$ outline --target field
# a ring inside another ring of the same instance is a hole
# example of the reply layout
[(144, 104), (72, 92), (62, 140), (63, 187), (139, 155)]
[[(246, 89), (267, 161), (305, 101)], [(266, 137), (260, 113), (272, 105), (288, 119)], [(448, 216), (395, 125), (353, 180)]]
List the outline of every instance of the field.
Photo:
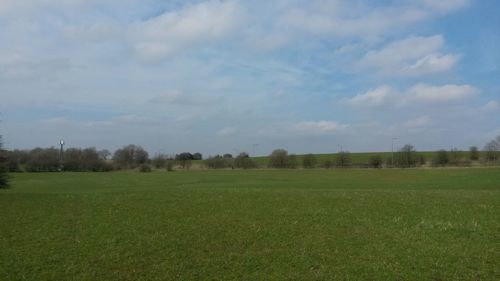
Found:
[[(350, 159), (353, 165), (365, 165), (369, 163), (371, 157), (376, 155), (381, 156), (383, 161), (391, 160), (392, 152), (370, 152), (362, 153), (356, 152), (358, 153), (350, 153)], [(321, 166), (326, 160), (330, 160), (334, 162), (337, 156), (336, 153), (332, 153), (328, 154), (314, 154), (317, 161), (316, 165)], [(416, 153), (417, 156), (422, 156), (429, 163), (433, 161), (431, 160), (437, 156), (437, 152), (433, 151), (421, 151)], [(252, 157), (261, 167), (267, 167), (269, 160), (269, 156)], [(467, 151), (456, 151), (457, 158), (463, 160), (469, 159), (470, 153)], [(299, 166), (302, 164), (302, 160), (305, 155), (296, 155)], [(485, 153), (483, 152), (479, 152), (480, 157), (485, 158)], [(394, 154), (397, 159), (397, 151)], [(450, 155), (451, 158), (451, 152)]]
[(500, 168), (455, 168), (443, 169), (373, 170), (369, 169), (335, 170), (233, 170), (141, 173), (133, 172), (93, 173), (63, 173), (15, 174), (12, 189), (0, 190), (0, 280), (500, 280)]

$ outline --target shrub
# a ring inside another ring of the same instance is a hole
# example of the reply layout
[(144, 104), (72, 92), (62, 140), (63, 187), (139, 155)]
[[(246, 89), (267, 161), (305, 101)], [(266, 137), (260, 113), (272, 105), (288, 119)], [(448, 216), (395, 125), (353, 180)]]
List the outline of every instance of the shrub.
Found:
[(421, 154), (417, 156), (418, 162), (419, 165), (422, 166), (426, 164), (427, 162), (425, 156), (422, 154)]
[(382, 157), (379, 155), (374, 155), (370, 157), (369, 162), (369, 166), (375, 168), (381, 168), (383, 163)]
[(169, 172), (174, 170), (174, 162), (172, 160), (168, 160), (166, 164), (166, 170), (169, 171)]
[(28, 159), (25, 165), (27, 171), (32, 172), (54, 172), (59, 171), (60, 167), (60, 161), (59, 156), (60, 158), (59, 150), (52, 147), (47, 149), (39, 148), (32, 149), (28, 154)]
[(236, 157), (234, 161), (234, 165), (236, 168), (249, 169), (255, 168), (258, 167), (257, 163), (252, 159), (251, 159), (247, 153), (243, 152)]
[(439, 150), (436, 154), (433, 164), (436, 166), (444, 166), (448, 164), (449, 162), (449, 156), (447, 151), (445, 150)]
[(469, 159), (474, 161), (479, 160), (479, 151), (477, 147), (476, 146), (472, 146), (471, 148), (470, 146), (469, 155)]
[(152, 159), (152, 163), (155, 168), (158, 169), (166, 167), (166, 164), (168, 160), (167, 156), (166, 156), (162, 154), (158, 154)]
[(141, 164), (139, 167), (139, 172), (152, 172), (152, 169), (150, 165), (148, 164)]
[(222, 169), (227, 168), (232, 166), (232, 159), (228, 158), (225, 158), (219, 155), (217, 155), (213, 157), (209, 157), (206, 161), (205, 159), (205, 165), (210, 169)]

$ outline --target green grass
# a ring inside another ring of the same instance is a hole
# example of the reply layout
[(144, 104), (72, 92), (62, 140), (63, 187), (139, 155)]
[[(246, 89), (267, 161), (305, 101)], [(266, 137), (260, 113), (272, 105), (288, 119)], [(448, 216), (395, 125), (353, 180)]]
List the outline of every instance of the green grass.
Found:
[(466, 169), (352, 170), (298, 170), (210, 171), (135, 173), (131, 172), (101, 173), (64, 173), (16, 174), (10, 190), (0, 190), (0, 280), (500, 280), (500, 168), (470, 168)]

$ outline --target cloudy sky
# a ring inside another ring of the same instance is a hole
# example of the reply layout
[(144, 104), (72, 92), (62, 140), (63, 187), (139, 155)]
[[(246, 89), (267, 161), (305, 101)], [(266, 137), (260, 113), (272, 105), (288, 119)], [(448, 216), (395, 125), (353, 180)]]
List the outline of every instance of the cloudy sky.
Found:
[(350, 151), (390, 151), (392, 137), (398, 137), (397, 145), (411, 143), (419, 150), (431, 150), (450, 147), (467, 148), (472, 145), (482, 146), (500, 132), (500, 2), (495, 0), (330, 0), (223, 1), (137, 0), (0, 0), (0, 132), (7, 148), (54, 147), (62, 137), (72, 147), (94, 146), (112, 150), (130, 143), (142, 145), (151, 153), (164, 152), (199, 151), (205, 154), (247, 152), (266, 155), (274, 148), (284, 148), (294, 153), (337, 151), (339, 145)]

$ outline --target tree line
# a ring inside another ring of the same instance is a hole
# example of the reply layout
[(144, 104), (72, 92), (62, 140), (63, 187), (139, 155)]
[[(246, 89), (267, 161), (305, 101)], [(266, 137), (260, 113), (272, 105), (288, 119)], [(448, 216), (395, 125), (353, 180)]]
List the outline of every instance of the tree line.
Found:
[(113, 154), (107, 150), (98, 150), (94, 147), (86, 148), (69, 148), (62, 151), (54, 147), (48, 148), (36, 148), (29, 150), (12, 150), (10, 151), (2, 150), (1, 157), (2, 164), (0, 167), (7, 172), (50, 172), (63, 171), (86, 172), (102, 172), (125, 169), (139, 169), (145, 171), (153, 164), (156, 168), (171, 167), (173, 163), (178, 164), (184, 168), (188, 167), (190, 160), (202, 160), (202, 153), (192, 153), (186, 152), (172, 156), (168, 156), (160, 154), (150, 159), (148, 152), (141, 146), (130, 144), (115, 151)]
[(111, 153), (107, 150), (98, 150), (92, 147), (88, 148), (68, 148), (63, 151), (53, 147), (49, 148), (36, 148), (29, 150), (14, 150), (8, 151), (2, 149), (0, 135), (0, 186), (6, 186), (8, 182), (8, 172), (32, 172), (83, 171), (102, 172), (125, 169), (137, 169), (144, 172), (150, 171), (154, 168), (171, 171), (176, 168), (189, 169), (193, 161), (197, 161), (209, 169), (236, 169), (271, 168), (334, 168), (359, 167), (373, 168), (392, 167), (408, 168), (429, 165), (434, 167), (451, 166), (468, 166), (475, 162), (486, 164), (498, 163), (500, 159), (500, 136), (487, 143), (482, 151), (475, 147), (471, 147), (466, 155), (457, 149), (445, 150), (440, 150), (430, 155), (418, 153), (413, 145), (407, 144), (389, 156), (385, 154), (374, 154), (364, 163), (354, 162), (349, 151), (342, 151), (326, 159), (320, 159), (315, 155), (309, 154), (299, 157), (283, 149), (276, 149), (268, 157), (267, 165), (265, 166), (247, 153), (243, 152), (234, 157), (230, 154), (211, 156), (204, 160), (201, 153), (184, 152), (175, 155), (157, 154), (152, 158), (143, 147), (133, 144), (127, 145)]

